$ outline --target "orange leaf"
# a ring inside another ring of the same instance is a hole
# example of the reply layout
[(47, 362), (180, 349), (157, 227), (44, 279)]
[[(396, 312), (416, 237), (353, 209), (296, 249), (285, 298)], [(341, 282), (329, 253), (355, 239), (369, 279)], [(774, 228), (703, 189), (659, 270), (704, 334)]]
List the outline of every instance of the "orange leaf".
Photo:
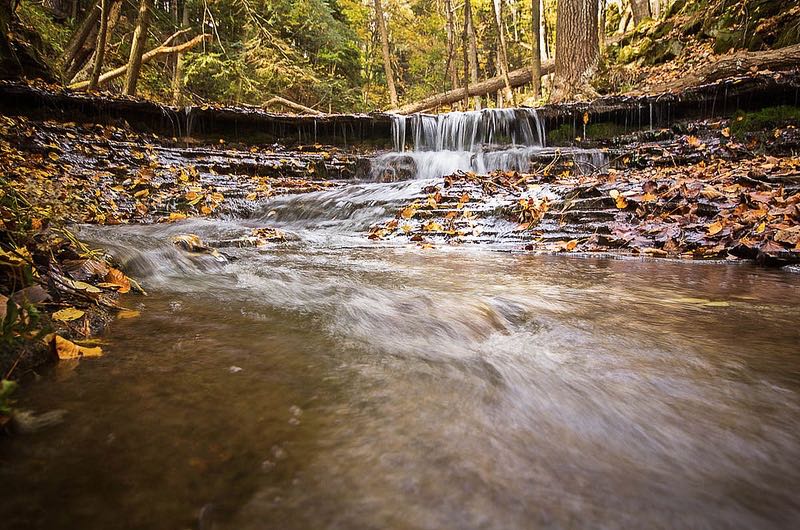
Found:
[(111, 267), (105, 277), (106, 283), (119, 287), (118, 292), (123, 294), (129, 292), (131, 288), (130, 280), (128, 279), (126, 275), (117, 269)]

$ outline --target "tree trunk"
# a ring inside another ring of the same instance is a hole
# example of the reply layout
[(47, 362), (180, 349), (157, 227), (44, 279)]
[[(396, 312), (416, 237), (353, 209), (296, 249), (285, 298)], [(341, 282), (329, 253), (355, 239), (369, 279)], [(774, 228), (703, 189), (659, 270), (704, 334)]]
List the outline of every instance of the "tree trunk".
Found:
[(598, 24), (598, 0), (559, 0), (557, 7), (555, 75), (551, 100), (556, 103), (573, 99), (579, 94), (586, 96), (596, 96), (594, 90), (589, 86), (589, 82), (596, 69), (599, 59)]
[(446, 72), (451, 84), (451, 88), (456, 88), (458, 85), (458, 77), (456, 63), (455, 28), (455, 23), (452, 0), (445, 0), (446, 20), (446, 28), (448, 48), (448, 55)]
[(513, 104), (515, 104), (513, 92), (508, 77), (508, 65), (506, 41), (503, 26), (503, 0), (492, 0), (495, 29), (498, 35), (499, 50), (497, 56), (500, 75), (505, 79), (505, 100), (509, 101)]
[(749, 74), (753, 69), (760, 70), (766, 69), (775, 70), (782, 70), (800, 66), (800, 43), (786, 47), (772, 50), (757, 52), (741, 51), (733, 55), (723, 57), (701, 68), (693, 73), (688, 74), (673, 82), (650, 88), (647, 92), (653, 93), (668, 92), (677, 92), (694, 86), (698, 86), (727, 78), (745, 75)]
[(110, 0), (101, 0), (100, 26), (98, 32), (94, 55), (94, 60), (92, 64), (92, 70), (88, 90), (96, 90), (104, 61), (109, 19), (109, 4)]
[[(185, 43), (173, 46), (168, 45), (179, 36), (183, 35), (188, 30), (181, 30), (171, 36), (159, 46), (141, 56), (141, 64), (146, 64), (158, 57), (166, 55), (185, 52), (202, 42), (211, 38), (211, 35), (205, 34), (198, 36)], [(130, 63), (105, 73), (100, 76), (99, 81), (101, 85), (107, 82), (122, 76), (130, 69)], [(70, 84), (68, 88), (76, 90), (85, 89), (88, 85), (87, 81)]]
[(392, 106), (396, 107), (398, 103), (398, 97), (394, 81), (394, 77), (389, 46), (388, 36), (383, 12), (381, 0), (374, 0), (376, 22), (381, 40), (382, 51), (386, 80)]
[[(182, 104), (183, 98), (183, 86), (184, 64), (184, 54), (179, 52), (176, 56), (176, 61), (172, 83), (173, 95), (173, 104), (178, 105)], [(181, 29), (183, 30), (189, 28), (189, 12), (187, 3), (185, 0), (182, 7), (183, 9), (181, 24)]]
[(151, 6), (152, 0), (141, 0), (136, 27), (134, 33), (123, 93), (130, 96), (135, 95), (140, 72), (149, 23), (149, 12), (152, 8)]
[(532, 76), (533, 94), (535, 98), (541, 97), (541, 72), (542, 68), (540, 44), (541, 40), (541, 21), (540, 4), (541, 0), (532, 0), (531, 4), (532, 20), (532, 32), (531, 45), (532, 61), (531, 68)]
[(81, 24), (70, 39), (64, 50), (64, 63), (63, 61), (64, 70), (72, 73), (72, 77), (79, 71), (83, 64), (75, 65), (81, 51), (89, 39), (99, 20), (101, 9), (99, 5), (94, 5), (89, 11)]
[[(110, 42), (112, 38), (114, 30), (120, 18), (122, 5), (122, 0), (109, 0), (111, 4), (109, 12), (107, 16), (107, 28), (106, 32), (103, 62), (108, 52)], [(72, 78), (70, 83), (88, 80), (91, 78), (92, 73), (97, 57), (97, 46), (95, 45), (94, 51), (84, 67), (76, 74)], [(99, 39), (99, 31), (98, 33), (98, 41)]]
[[(470, 0), (465, 0), (464, 9), (464, 17), (465, 21), (464, 32), (465, 71), (465, 94), (469, 93), (469, 83), (476, 84), (478, 80), (477, 38), (475, 31)], [(474, 105), (476, 109), (481, 109), (481, 103), (480, 97), (476, 97), (474, 101)], [(467, 109), (469, 108), (468, 94), (465, 103)]]
[(637, 25), (644, 20), (651, 17), (651, 13), (649, 0), (630, 0), (633, 17), (634, 21)]
[[(430, 96), (420, 101), (407, 104), (391, 111), (402, 114), (407, 114), (425, 111), (440, 106), (453, 104), (467, 97), (473, 96), (477, 97), (498, 92), (504, 88), (506, 81), (501, 75), (469, 86), (465, 88), (459, 88)], [(520, 87), (531, 82), (532, 78), (531, 68), (527, 67), (512, 71), (508, 75), (512, 88)], [(554, 71), (554, 61), (547, 61), (542, 64), (542, 75), (546, 75)]]

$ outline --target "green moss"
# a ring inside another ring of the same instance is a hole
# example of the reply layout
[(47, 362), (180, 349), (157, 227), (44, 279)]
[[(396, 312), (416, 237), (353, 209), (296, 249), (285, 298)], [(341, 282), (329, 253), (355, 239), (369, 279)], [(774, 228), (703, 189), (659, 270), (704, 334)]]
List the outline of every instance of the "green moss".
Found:
[(800, 107), (792, 106), (779, 106), (775, 107), (768, 107), (756, 112), (747, 113), (739, 112), (732, 121), (730, 128), (733, 135), (739, 137), (743, 136), (745, 133), (769, 130), (789, 124), (800, 125)]
[(565, 123), (560, 126), (556, 129), (547, 132), (547, 140), (549, 145), (560, 145), (571, 144), (575, 138), (575, 132), (571, 124)]
[(37, 43), (33, 43), (48, 60), (53, 62), (60, 58), (69, 39), (71, 32), (70, 28), (64, 25), (54, 22), (50, 14), (46, 12), (41, 4), (30, 2), (21, 2), (17, 10), (20, 21), (31, 28), (41, 41)]

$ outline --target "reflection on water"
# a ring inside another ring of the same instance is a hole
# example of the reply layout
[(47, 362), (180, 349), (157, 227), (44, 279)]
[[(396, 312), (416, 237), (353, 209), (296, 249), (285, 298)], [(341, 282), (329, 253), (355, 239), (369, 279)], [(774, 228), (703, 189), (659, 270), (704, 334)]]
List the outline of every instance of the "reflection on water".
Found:
[(791, 528), (800, 523), (800, 348), (800, 276), (753, 267), (527, 256), (458, 249), (359, 248), (342, 244), (349, 239), (312, 238), (310, 220), (282, 219), (304, 237), (279, 249), (233, 249), (236, 260), (220, 266), (179, 256), (168, 241), (170, 231), (193, 231), (208, 239), (228, 237), (256, 220), (146, 227), (95, 228), (85, 234), (110, 248), (150, 285), (151, 297), (128, 300), (144, 309), (140, 318), (115, 322), (102, 359), (57, 366), (21, 391), (19, 406), (40, 411), (66, 409), (66, 422), (41, 432), (0, 441), (3, 528), (214, 528), (218, 529), (401, 528)]

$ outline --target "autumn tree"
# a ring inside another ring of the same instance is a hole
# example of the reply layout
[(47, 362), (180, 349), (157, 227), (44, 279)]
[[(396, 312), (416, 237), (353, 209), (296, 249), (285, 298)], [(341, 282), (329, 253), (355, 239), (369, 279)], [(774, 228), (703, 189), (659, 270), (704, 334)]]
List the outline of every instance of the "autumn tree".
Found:
[(577, 96), (592, 96), (596, 95), (589, 83), (596, 70), (599, 60), (598, 19), (598, 0), (559, 0), (557, 8), (555, 73), (551, 101), (560, 102), (573, 99)]

